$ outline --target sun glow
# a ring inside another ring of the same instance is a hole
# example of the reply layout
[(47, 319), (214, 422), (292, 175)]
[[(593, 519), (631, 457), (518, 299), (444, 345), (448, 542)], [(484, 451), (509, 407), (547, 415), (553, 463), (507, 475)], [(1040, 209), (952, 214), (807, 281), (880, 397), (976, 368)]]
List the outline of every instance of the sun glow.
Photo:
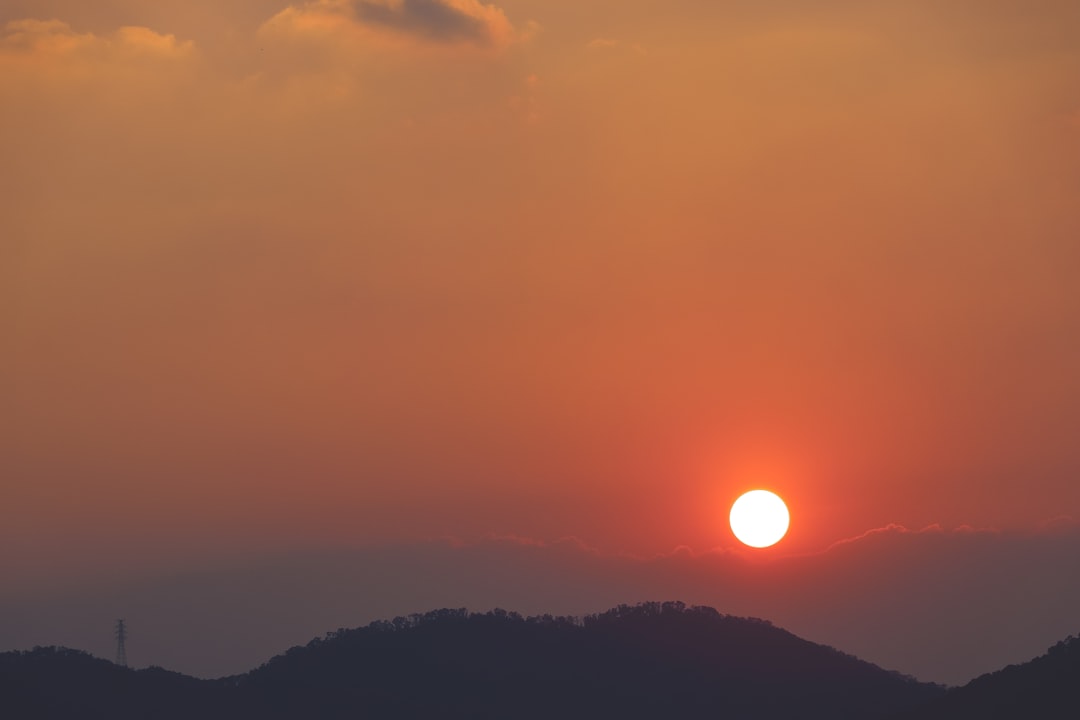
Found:
[(786, 535), (790, 522), (789, 511), (781, 498), (768, 490), (752, 490), (740, 496), (732, 506), (729, 517), (731, 529), (738, 540), (746, 545), (756, 548), (770, 547), (780, 541)]

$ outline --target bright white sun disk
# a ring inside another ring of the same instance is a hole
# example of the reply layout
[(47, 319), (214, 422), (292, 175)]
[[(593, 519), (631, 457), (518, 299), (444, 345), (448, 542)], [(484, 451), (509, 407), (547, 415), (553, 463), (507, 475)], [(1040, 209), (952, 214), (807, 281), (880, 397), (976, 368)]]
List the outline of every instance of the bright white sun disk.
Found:
[(768, 490), (752, 490), (740, 496), (732, 506), (729, 518), (731, 528), (736, 538), (750, 547), (763, 548), (773, 545), (783, 538), (789, 527), (790, 517), (787, 507), (780, 497)]

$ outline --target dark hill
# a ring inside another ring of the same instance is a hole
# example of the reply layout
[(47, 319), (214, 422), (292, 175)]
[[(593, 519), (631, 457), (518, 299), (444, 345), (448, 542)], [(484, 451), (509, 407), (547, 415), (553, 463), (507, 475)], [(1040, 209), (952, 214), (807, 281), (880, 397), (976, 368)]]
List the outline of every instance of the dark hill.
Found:
[[(472, 615), (463, 610), (442, 610), (334, 633), (291, 650), (246, 675), (204, 682), (158, 670), (134, 672), (72, 651), (41, 650), (0, 656), (0, 716), (27, 718), (237, 718), (499, 718), (527, 720), (533, 718), (740, 718), (766, 720), (791, 717), (865, 720), (904, 713), (941, 695), (942, 690), (884, 670), (833, 649), (805, 641), (766, 622), (722, 615), (711, 608), (689, 608), (680, 603), (647, 603), (582, 618), (523, 617), (502, 611)], [(20, 712), (8, 714), (13, 697)]]
[(907, 716), (912, 720), (1026, 720), (1033, 717), (1042, 720), (1075, 720), (1080, 717), (1080, 638), (1070, 637), (1050, 648), (1046, 654), (1021, 665), (1011, 665), (996, 672), (981, 676), (962, 687), (952, 689), (926, 706)]
[[(0, 717), (27, 720), (77, 719), (82, 720), (145, 718), (168, 720), (199, 717), (226, 717), (229, 711), (237, 708), (235, 693), (229, 693), (223, 681), (204, 681), (156, 668), (134, 671), (74, 650), (49, 647), (26, 652), (0, 653)], [(203, 711), (211, 708), (216, 709), (212, 715)]]

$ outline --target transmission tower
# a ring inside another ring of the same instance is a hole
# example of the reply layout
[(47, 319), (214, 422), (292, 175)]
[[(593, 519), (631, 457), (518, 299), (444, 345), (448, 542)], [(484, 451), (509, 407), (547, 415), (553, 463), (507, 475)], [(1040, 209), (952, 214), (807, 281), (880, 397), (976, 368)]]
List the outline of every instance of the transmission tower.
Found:
[(127, 661), (125, 644), (126, 636), (126, 628), (124, 619), (120, 619), (116, 621), (115, 635), (117, 640), (116, 659), (116, 664), (123, 667), (127, 667)]

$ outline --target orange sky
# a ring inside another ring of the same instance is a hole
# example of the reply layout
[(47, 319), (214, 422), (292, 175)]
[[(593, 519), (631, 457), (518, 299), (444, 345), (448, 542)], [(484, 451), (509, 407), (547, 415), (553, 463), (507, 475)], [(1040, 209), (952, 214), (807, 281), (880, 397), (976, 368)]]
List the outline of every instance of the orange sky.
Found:
[(731, 547), (726, 508), (743, 489), (766, 484), (788, 499), (794, 519), (782, 552), (808, 552), (886, 524), (1029, 528), (1056, 515), (1080, 516), (1080, 301), (1080, 6), (1073, 0), (936, 2), (555, 0), (382, 0), (288, 4), (283, 0), (7, 0), (0, 9), (0, 567), (12, 588), (58, 576), (197, 562), (208, 555), (500, 534), (549, 539), (572, 535), (612, 553)]

